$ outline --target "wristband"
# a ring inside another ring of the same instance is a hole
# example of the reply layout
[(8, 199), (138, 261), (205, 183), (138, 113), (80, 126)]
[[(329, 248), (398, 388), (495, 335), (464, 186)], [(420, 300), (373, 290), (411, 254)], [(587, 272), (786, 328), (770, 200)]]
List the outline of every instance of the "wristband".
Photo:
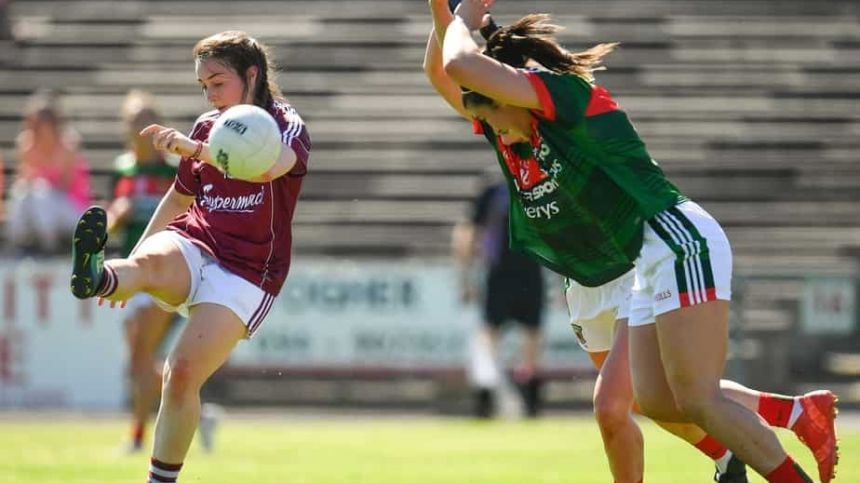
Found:
[(196, 148), (194, 152), (190, 157), (190, 158), (194, 159), (198, 159), (202, 152), (204, 146), (203, 142), (198, 140)]

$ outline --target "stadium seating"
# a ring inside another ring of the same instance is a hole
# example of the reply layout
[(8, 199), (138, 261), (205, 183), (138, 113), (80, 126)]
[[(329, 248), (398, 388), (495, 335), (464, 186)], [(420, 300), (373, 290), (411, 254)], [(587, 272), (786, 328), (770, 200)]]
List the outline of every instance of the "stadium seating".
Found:
[[(205, 106), (196, 84), (189, 50), (197, 39), (221, 30), (242, 28), (269, 44), (282, 71), (279, 84), (308, 122), (314, 145), (310, 172), (296, 216), (295, 249), (300, 254), (446, 256), (451, 225), (466, 215), (482, 171), (495, 161), (488, 150), (433, 92), (420, 69), (429, 23), (425, 2), (411, 0), (197, 1), (64, 1), (28, 0), (11, 3), (18, 38), (13, 54), (0, 55), (0, 146), (7, 154), (7, 173), (13, 165), (12, 144), (25, 98), (36, 86), (60, 89), (75, 128), (80, 131), (97, 177), (97, 196), (107, 196), (107, 170), (123, 144), (118, 120), (120, 101), (128, 88), (143, 88), (155, 92), (171, 123), (187, 129)], [(612, 2), (543, 0), (527, 3), (532, 11), (551, 12), (566, 29), (560, 39), (573, 50), (604, 41), (622, 41), (622, 48), (606, 59), (608, 70), (597, 75), (629, 113), (653, 154), (677, 185), (720, 219), (735, 247), (737, 274), (754, 277), (808, 273), (857, 274), (860, 239), (860, 87), (860, 26), (856, 1), (726, 0), (722, 2), (653, 0)], [(799, 291), (749, 290), (746, 307), (761, 320), (780, 320), (791, 325)], [(523, 13), (521, 2), (499, 2), (495, 14), (502, 23)]]
[[(332, 1), (257, 2), (65, 1), (12, 2), (19, 42), (14, 55), (0, 71), (0, 147), (10, 153), (25, 95), (36, 86), (56, 88), (67, 94), (66, 106), (76, 128), (82, 133), (94, 170), (103, 173), (122, 146), (118, 110), (124, 90), (137, 86), (156, 92), (171, 121), (185, 128), (205, 106), (197, 92), (189, 51), (196, 39), (219, 30), (242, 27), (270, 44), (282, 69), (281, 86), (309, 122), (314, 142), (312, 169), (296, 219), (298, 226), (296, 248), (300, 253), (375, 253), (381, 245), (405, 255), (437, 255), (446, 253), (449, 225), (465, 214), (480, 171), (494, 161), (486, 149), (432, 92), (420, 69), (428, 21), (420, 1), (351, 1), (349, 10)], [(621, 40), (623, 47), (607, 59), (609, 70), (598, 76), (615, 94), (673, 180), (718, 217), (728, 229), (741, 257), (752, 255), (750, 263), (781, 264), (780, 257), (756, 261), (777, 242), (786, 254), (816, 255), (829, 259), (827, 266), (844, 266), (842, 247), (860, 245), (857, 215), (860, 204), (856, 76), (860, 31), (852, 2), (828, 2), (812, 8), (807, 2), (641, 2), (583, 2), (531, 1), (530, 9), (555, 13), (559, 23), (567, 27), (561, 38), (574, 49), (599, 41)], [(514, 19), (519, 5), (501, 2), (496, 15), (503, 21)], [(105, 177), (100, 178), (96, 194), (106, 195)]]

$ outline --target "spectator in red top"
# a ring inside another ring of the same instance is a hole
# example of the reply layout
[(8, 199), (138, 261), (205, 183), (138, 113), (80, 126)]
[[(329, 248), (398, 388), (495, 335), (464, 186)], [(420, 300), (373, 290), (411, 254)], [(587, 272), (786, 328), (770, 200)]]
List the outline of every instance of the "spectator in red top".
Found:
[[(129, 257), (102, 262), (106, 233), (105, 210), (90, 208), (81, 218), (74, 237), (71, 289), (77, 298), (99, 297), (115, 305), (140, 292), (151, 294), (162, 307), (188, 315), (188, 322), (166, 362), (148, 482), (175, 482), (196, 429), (201, 408), (199, 390), (208, 377), (224, 363), (239, 340), (252, 336), (262, 323), (287, 276), (290, 263), (292, 218), (307, 164), (311, 142), (302, 119), (283, 98), (276, 84), (266, 47), (243, 32), (226, 31), (201, 40), (193, 49), (197, 77), (206, 98), (214, 110), (199, 116), (189, 136), (154, 123), (140, 133), (151, 136), (156, 149), (183, 156), (172, 188), (162, 199), (140, 240)], [(211, 126), (223, 111), (237, 104), (254, 104), (270, 112), (282, 132), (282, 151), (274, 166), (257, 180), (245, 181), (229, 178), (213, 165), (207, 142)]]

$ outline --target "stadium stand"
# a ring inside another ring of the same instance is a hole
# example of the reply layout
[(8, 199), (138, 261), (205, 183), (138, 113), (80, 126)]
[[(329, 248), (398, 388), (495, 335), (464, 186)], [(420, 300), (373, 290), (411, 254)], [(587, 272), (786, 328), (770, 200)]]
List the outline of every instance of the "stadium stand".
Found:
[[(367, 256), (445, 256), (451, 225), (463, 215), (482, 169), (494, 162), (489, 151), (432, 91), (420, 67), (429, 23), (425, 3), (405, 0), (221, 1), (63, 1), (29, 0), (10, 4), (17, 40), (0, 58), (0, 150), (6, 152), (7, 184), (14, 161), (12, 145), (25, 96), (38, 86), (63, 91), (72, 123), (80, 131), (95, 173), (97, 196), (106, 196), (109, 165), (121, 147), (119, 106), (125, 90), (139, 86), (156, 93), (169, 121), (187, 128), (205, 107), (191, 69), (190, 49), (197, 39), (222, 29), (244, 29), (271, 45), (282, 71), (279, 83), (309, 123), (314, 145), (311, 168), (296, 215), (295, 248), (297, 254)], [(796, 325), (800, 282), (759, 278), (807, 273), (857, 276), (860, 244), (860, 32), (857, 3), (847, 0), (614, 1), (528, 1), (531, 11), (550, 12), (565, 27), (560, 39), (573, 50), (604, 41), (623, 42), (598, 77), (615, 95), (671, 178), (725, 225), (736, 252), (736, 273), (746, 277), (742, 318), (751, 334), (772, 334)], [(822, 366), (850, 378), (858, 375), (856, 354), (837, 352), (821, 357)], [(523, 13), (520, 2), (500, 2), (495, 15), (504, 23)]]

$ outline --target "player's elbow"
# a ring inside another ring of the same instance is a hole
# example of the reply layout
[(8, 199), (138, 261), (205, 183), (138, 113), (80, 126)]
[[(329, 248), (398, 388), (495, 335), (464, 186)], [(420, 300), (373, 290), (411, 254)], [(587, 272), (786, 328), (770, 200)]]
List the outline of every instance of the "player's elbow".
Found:
[(445, 71), (441, 62), (433, 62), (426, 58), (425, 59), (422, 66), (426, 76), (434, 85), (439, 81), (446, 77)]
[(469, 55), (459, 55), (445, 59), (443, 65), (444, 73), (455, 82), (461, 85), (468, 80), (471, 70), (470, 68)]
[(434, 64), (428, 56), (426, 54), (423, 60), (422, 65), (423, 70), (428, 76), (429, 78), (433, 72), (438, 70), (438, 68), (434, 69)]
[(195, 199), (195, 197), (182, 194), (174, 189), (171, 189), (167, 194), (167, 199), (168, 209), (170, 209), (172, 214), (179, 214), (185, 212)]

